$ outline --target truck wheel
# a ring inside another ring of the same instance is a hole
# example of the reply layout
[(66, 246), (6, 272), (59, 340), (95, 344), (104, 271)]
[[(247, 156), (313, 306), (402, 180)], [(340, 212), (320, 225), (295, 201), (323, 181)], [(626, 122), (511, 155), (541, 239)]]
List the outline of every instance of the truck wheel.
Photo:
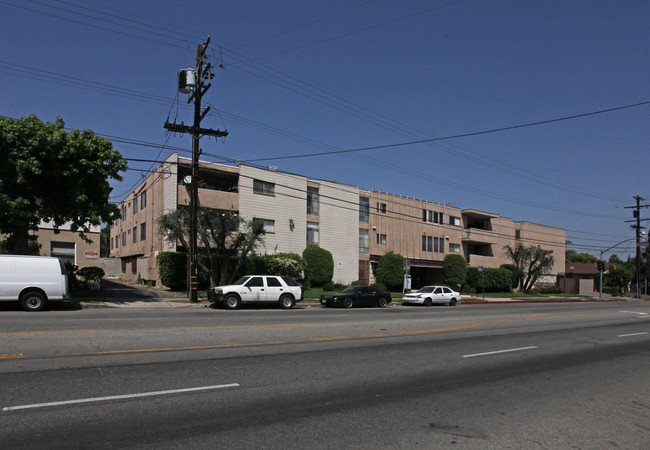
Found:
[(239, 308), (241, 304), (241, 301), (237, 295), (232, 293), (226, 295), (223, 301), (223, 304), (226, 309), (234, 310)]
[(293, 297), (287, 294), (285, 294), (281, 296), (279, 300), (279, 304), (282, 309), (289, 309), (293, 308), (294, 304), (294, 300)]
[(46, 303), (46, 299), (44, 295), (39, 292), (31, 291), (24, 294), (21, 298), (20, 302), (23, 309), (27, 311), (39, 311), (45, 308)]

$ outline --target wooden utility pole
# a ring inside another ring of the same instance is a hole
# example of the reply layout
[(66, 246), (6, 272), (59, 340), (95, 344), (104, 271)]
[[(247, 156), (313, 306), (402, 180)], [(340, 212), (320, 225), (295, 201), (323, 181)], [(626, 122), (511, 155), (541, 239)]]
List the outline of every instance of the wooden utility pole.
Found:
[(636, 250), (636, 284), (637, 298), (640, 298), (640, 288), (641, 266), (641, 228), (642, 230), (641, 221), (645, 221), (650, 219), (641, 219), (640, 214), (641, 208), (650, 207), (650, 205), (641, 205), (641, 201), (646, 200), (638, 195), (633, 198), (637, 201), (635, 206), (624, 207), (629, 209), (633, 209), (633, 214), (634, 220), (625, 222), (636, 222), (631, 227), (635, 229)]
[(200, 141), (201, 135), (206, 135), (218, 137), (224, 137), (228, 135), (227, 131), (200, 128), (201, 121), (210, 110), (210, 106), (201, 111), (201, 101), (203, 96), (211, 86), (210, 80), (214, 77), (212, 71), (213, 65), (208, 62), (205, 53), (209, 43), (210, 36), (204, 43), (197, 45), (197, 50), (195, 76), (195, 85), (191, 89), (188, 104), (194, 101), (194, 122), (192, 127), (165, 121), (164, 128), (170, 131), (188, 133), (192, 135), (192, 159), (190, 193), (190, 224), (188, 278), (188, 286), (190, 294), (190, 302), (198, 302), (198, 269), (197, 260), (198, 208), (199, 204), (198, 191)]

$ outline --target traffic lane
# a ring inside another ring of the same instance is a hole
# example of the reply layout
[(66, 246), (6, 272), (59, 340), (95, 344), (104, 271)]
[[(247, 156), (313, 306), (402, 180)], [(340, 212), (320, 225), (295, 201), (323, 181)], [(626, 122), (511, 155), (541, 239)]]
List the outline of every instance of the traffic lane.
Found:
[[(201, 347), (286, 342), (341, 336), (354, 336), (463, 330), (499, 325), (504, 328), (515, 327), (526, 321), (526, 327), (565, 327), (580, 323), (591, 325), (617, 318), (619, 322), (646, 318), (650, 316), (635, 305), (628, 307), (637, 311), (621, 311), (617, 308), (583, 307), (579, 309), (547, 304), (545, 308), (500, 308), (478, 307), (438, 309), (401, 307), (385, 310), (369, 309), (285, 313), (281, 311), (266, 311), (248, 315), (246, 311), (227, 311), (215, 316), (189, 311), (168, 310), (155, 313), (140, 311), (70, 317), (58, 322), (44, 318), (37, 321), (11, 322), (12, 326), (0, 323), (0, 336), (3, 340), (3, 354), (22, 354), (26, 356), (112, 352)], [(543, 320), (547, 316), (553, 320)]]
[[(538, 358), (555, 358), (559, 355), (571, 355), (593, 349), (606, 349), (629, 345), (647, 347), (650, 341), (647, 327), (640, 324), (627, 324), (595, 328), (529, 333), (517, 333), (474, 336), (457, 336), (447, 335), (445, 339), (434, 339), (432, 335), (403, 336), (398, 339), (386, 338), (338, 340), (290, 346), (266, 347), (268, 354), (261, 354), (262, 348), (254, 355), (247, 355), (235, 348), (198, 352), (168, 352), (166, 361), (149, 362), (128, 357), (95, 358), (95, 366), (85, 369), (16, 371), (0, 375), (3, 407), (192, 388), (236, 383), (243, 387), (260, 386), (291, 386), (295, 383), (314, 383), (318, 385), (334, 380), (345, 379), (347, 383), (362, 384), (370, 373), (374, 379), (399, 377), (406, 378), (412, 375), (427, 374), (436, 378), (454, 378), (456, 370), (482, 371), (486, 368), (513, 360), (535, 365)], [(338, 355), (345, 351), (345, 360)], [(374, 348), (384, 350), (379, 355)]]
[[(616, 434), (611, 442), (628, 445), (635, 442), (622, 437), (629, 431), (635, 439), (642, 439), (648, 411), (640, 408), (650, 391), (643, 367), (647, 367), (649, 347), (647, 338), (628, 336), (632, 340), (616, 341), (621, 336), (630, 334), (627, 326), (601, 330), (604, 337), (614, 330), (611, 344), (568, 346), (569, 350), (557, 351), (557, 341), (585, 341), (584, 336), (555, 332), (536, 333), (536, 344), (547, 351), (516, 352), (467, 359), (462, 356), (486, 347), (481, 339), (463, 339), (458, 341), (375, 346), (249, 358), (238, 358), (175, 364), (103, 369), (106, 380), (133, 378), (131, 388), (151, 389), (195, 385), (206, 380), (222, 382), (244, 381), (232, 389), (146, 398), (3, 412), (3, 421), (11, 431), (2, 440), (19, 446), (29, 436), (40, 436), (42, 446), (135, 446), (173, 446), (188, 442), (205, 445), (225, 442), (238, 447), (263, 444), (267, 448), (279, 447), (386, 446), (430, 444), (506, 442), (510, 445), (528, 443), (540, 437), (557, 439), (562, 433), (577, 436), (572, 424), (577, 424), (593, 433), (608, 429)], [(495, 336), (488, 347), (495, 349), (524, 345), (516, 337)], [(90, 370), (79, 371), (79, 382), (88, 384)], [(116, 393), (113, 388), (99, 392), (92, 390), (87, 395)], [(2, 386), (16, 381), (2, 376)], [(74, 373), (63, 373), (63, 378), (74, 379)], [(592, 435), (587, 442), (598, 442), (598, 436)]]

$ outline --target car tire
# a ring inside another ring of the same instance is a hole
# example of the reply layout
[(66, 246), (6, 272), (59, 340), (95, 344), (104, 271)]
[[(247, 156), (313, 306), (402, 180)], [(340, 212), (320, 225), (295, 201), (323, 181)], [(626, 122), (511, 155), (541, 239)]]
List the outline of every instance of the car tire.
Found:
[(449, 306), (456, 306), (457, 304), (457, 299), (453, 298), (452, 298), (449, 303)]
[(35, 291), (31, 291), (26, 293), (21, 297), (20, 301), (22, 308), (26, 311), (40, 311), (44, 309), (46, 304), (46, 297), (42, 293)]
[(295, 303), (294, 298), (290, 295), (286, 294), (282, 294), (279, 300), (279, 305), (281, 309), (292, 309)]
[(346, 298), (345, 300), (344, 298), (343, 304), (345, 308), (352, 308), (353, 304), (353, 300), (350, 298)]
[(387, 304), (387, 302), (386, 298), (382, 298), (384, 297), (380, 298), (379, 298), (377, 302), (378, 307), (382, 308), (386, 308)]
[(241, 301), (239, 297), (235, 294), (230, 293), (226, 295), (223, 301), (223, 304), (225, 308), (230, 310), (234, 310), (238, 309), (241, 305)]
[(432, 306), (432, 299), (430, 298), (426, 298), (424, 301), (424, 306), (428, 307)]

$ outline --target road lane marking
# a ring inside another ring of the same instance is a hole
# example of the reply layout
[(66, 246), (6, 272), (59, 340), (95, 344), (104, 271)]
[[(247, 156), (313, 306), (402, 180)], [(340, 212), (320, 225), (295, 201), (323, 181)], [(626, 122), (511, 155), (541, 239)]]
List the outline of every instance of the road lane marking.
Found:
[(182, 393), (220, 389), (241, 386), (237, 383), (208, 386), (170, 390), (169, 390), (130, 394), (89, 398), (52, 402), (33, 404), (3, 407), (2, 411), (8, 411), (59, 406), (74, 404), (97, 402), (114, 400), (140, 398), (145, 397), (167, 395)]
[[(26, 358), (45, 357), (63, 357), (96, 356), (143, 353), (149, 353), (175, 351), (223, 349), (231, 348), (274, 345), (289, 344), (298, 344), (359, 339), (370, 339), (375, 338), (398, 337), (439, 333), (462, 330), (532, 318), (553, 315), (549, 313), (543, 313), (485, 322), (443, 328), (382, 333), (357, 335), (332, 336), (326, 337), (308, 338), (303, 340), (260, 342), (232, 344), (219, 344), (195, 346), (153, 348), (111, 350), (88, 352), (58, 353), (51, 355), (40, 355), (22, 356)], [(305, 324), (308, 325), (323, 325), (321, 324)], [(224, 328), (232, 328), (227, 326)]]
[(635, 333), (619, 335), (616, 337), (628, 337), (635, 336), (646, 335), (649, 333), (647, 332), (638, 332), (640, 333)]
[(539, 348), (536, 346), (530, 346), (528, 347), (516, 348), (489, 352), (473, 354), (466, 355), (462, 355), (463, 358), (467, 358), (481, 356), (493, 355), (498, 354), (528, 350)]
[(24, 357), (24, 354), (20, 353), (18, 354), (2, 354), (0, 355), (0, 359), (7, 359), (16, 358), (20, 358)]
[(629, 314), (634, 314), (638, 316), (639, 317), (646, 317), (650, 314), (647, 313), (634, 311), (620, 311), (618, 312)]

